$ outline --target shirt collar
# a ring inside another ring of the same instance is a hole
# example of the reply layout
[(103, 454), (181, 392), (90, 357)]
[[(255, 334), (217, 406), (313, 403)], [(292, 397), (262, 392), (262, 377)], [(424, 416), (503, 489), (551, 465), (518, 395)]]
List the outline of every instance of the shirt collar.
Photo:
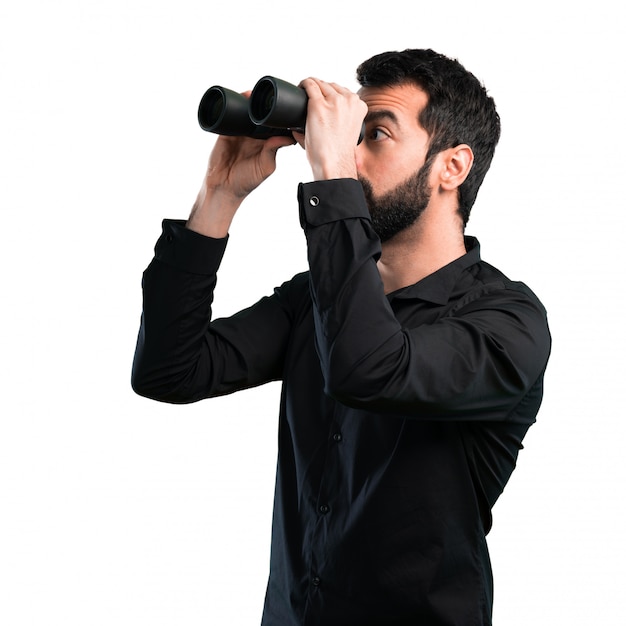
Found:
[(414, 284), (401, 289), (389, 294), (389, 299), (420, 299), (442, 305), (447, 303), (454, 288), (461, 274), (469, 267), (480, 261), (480, 244), (475, 237), (466, 236), (464, 240), (467, 253)]

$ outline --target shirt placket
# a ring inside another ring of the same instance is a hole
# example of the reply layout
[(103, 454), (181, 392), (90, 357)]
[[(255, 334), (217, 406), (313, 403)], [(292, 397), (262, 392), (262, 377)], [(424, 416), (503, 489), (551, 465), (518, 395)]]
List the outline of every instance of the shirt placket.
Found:
[(341, 488), (340, 464), (338, 460), (344, 438), (343, 431), (341, 425), (340, 410), (337, 404), (333, 403), (333, 417), (330, 421), (328, 432), (325, 454), (315, 505), (315, 527), (311, 537), (311, 543), (309, 547), (309, 590), (305, 615), (305, 624), (316, 624), (320, 618), (320, 611), (322, 606), (325, 582), (326, 554), (336, 531), (334, 523), (335, 515), (335, 508), (339, 501), (338, 495)]

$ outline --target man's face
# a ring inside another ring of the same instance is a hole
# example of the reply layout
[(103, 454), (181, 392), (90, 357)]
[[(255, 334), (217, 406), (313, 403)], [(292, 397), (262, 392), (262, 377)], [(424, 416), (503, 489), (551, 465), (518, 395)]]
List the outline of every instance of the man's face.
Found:
[(430, 165), (424, 163), (428, 147), (428, 135), (418, 122), (418, 115), (427, 102), (427, 95), (415, 85), (404, 85), (392, 87), (364, 87), (358, 93), (368, 106), (365, 140), (358, 146), (356, 155), (358, 174), (364, 189), (374, 228), (382, 241), (386, 241), (415, 222), (427, 206), (430, 198), (430, 187), (429, 183)]

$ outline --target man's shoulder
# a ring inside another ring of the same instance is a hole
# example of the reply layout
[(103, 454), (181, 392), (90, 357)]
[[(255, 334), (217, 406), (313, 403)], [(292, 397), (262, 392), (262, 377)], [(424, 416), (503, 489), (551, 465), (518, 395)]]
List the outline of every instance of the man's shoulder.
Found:
[(493, 265), (481, 259), (469, 268), (468, 267), (473, 279), (473, 287), (468, 293), (469, 299), (473, 299), (479, 295), (489, 298), (522, 299), (530, 301), (540, 310), (545, 312), (545, 308), (538, 296), (526, 283), (519, 280), (512, 279), (500, 269)]

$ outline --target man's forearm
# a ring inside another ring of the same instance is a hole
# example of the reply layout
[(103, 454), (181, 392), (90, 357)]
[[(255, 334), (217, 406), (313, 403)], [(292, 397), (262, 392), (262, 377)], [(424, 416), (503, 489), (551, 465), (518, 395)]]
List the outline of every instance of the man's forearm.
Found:
[(235, 214), (241, 204), (242, 200), (227, 192), (221, 191), (208, 187), (205, 182), (201, 188), (186, 225), (187, 228), (205, 236), (220, 239), (227, 236)]
[(164, 220), (163, 232), (155, 248), (155, 257), (143, 274), (143, 311), (133, 365), (132, 386), (138, 394), (165, 401), (188, 401), (194, 398), (183, 398), (180, 388), (189, 382), (189, 372), (197, 370), (205, 335), (211, 318), (211, 307), (217, 271), (226, 245), (226, 239), (210, 240), (186, 230), (182, 221)]

